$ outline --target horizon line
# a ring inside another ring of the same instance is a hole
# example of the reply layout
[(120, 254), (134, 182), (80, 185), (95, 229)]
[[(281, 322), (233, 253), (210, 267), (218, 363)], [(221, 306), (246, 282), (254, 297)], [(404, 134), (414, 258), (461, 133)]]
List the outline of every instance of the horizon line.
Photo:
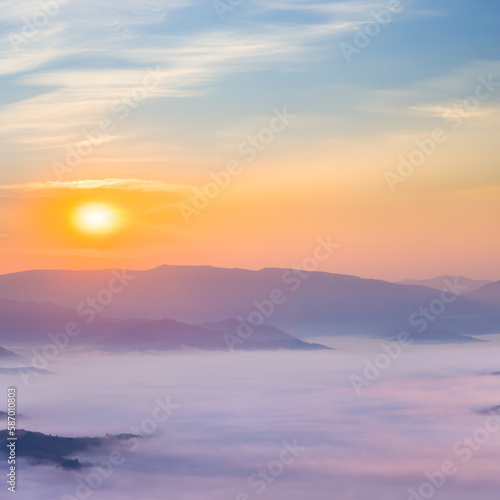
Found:
[[(0, 277), (31, 272), (97, 272), (117, 270), (123, 270), (139, 272), (144, 272), (153, 271), (164, 267), (207, 268), (235, 271), (260, 272), (267, 270), (281, 270), (286, 271), (295, 269), (290, 267), (280, 267), (272, 266), (255, 269), (236, 267), (225, 267), (206, 264), (197, 265), (187, 264), (162, 264), (151, 268), (141, 269), (118, 267), (110, 267), (90, 269), (51, 268), (35, 269), (26, 269), (19, 271), (0, 273)], [(408, 286), (427, 286), (416, 283), (414, 284), (403, 282), (408, 281), (422, 282), (435, 280), (441, 278), (462, 278), (475, 281), (486, 281), (492, 283), (500, 281), (500, 279), (484, 278), (473, 278), (463, 275), (457, 275), (445, 274), (433, 276), (429, 278), (405, 278), (401, 280), (395, 281), (382, 278), (368, 278), (353, 274), (340, 273), (318, 270), (311, 271), (303, 270), (308, 273), (317, 273), (328, 274), (334, 276), (345, 276), (364, 280), (381, 281), (394, 284), (400, 284)]]

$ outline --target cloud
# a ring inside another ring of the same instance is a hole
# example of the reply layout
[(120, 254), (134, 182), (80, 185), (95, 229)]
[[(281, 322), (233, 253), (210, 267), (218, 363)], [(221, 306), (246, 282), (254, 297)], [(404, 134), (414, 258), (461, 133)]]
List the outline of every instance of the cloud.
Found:
[(8, 193), (15, 192), (28, 194), (35, 192), (66, 190), (81, 190), (104, 189), (131, 191), (146, 193), (167, 193), (188, 194), (192, 193), (192, 187), (185, 185), (177, 185), (159, 181), (154, 181), (135, 179), (122, 179), (111, 178), (99, 180), (63, 181), (54, 181), (33, 183), (9, 185), (0, 185), (0, 192)]
[(457, 100), (458, 101), (433, 105), (421, 105), (413, 106), (409, 109), (422, 116), (435, 117), (442, 117), (442, 118), (466, 116), (467, 117), (485, 117), (489, 115), (498, 113), (500, 106), (483, 105), (482, 109), (469, 110), (464, 108), (463, 101)]
[[(65, 436), (103, 436), (107, 433), (128, 432), (152, 416), (156, 399), (168, 396), (180, 409), (159, 425), (156, 434), (142, 441), (137, 451), (124, 451), (125, 462), (95, 491), (95, 497), (110, 500), (132, 500), (140, 497), (164, 498), (166, 489), (173, 498), (214, 500), (259, 497), (255, 482), (248, 479), (278, 460), (285, 441), (306, 448), (275, 477), (271, 477), (261, 498), (301, 500), (309, 496), (318, 500), (337, 498), (356, 500), (371, 498), (398, 500), (409, 497), (408, 489), (428, 480), (424, 473), (437, 471), (444, 460), (453, 460), (459, 471), (438, 492), (440, 499), (467, 500), (475, 495), (485, 500), (497, 499), (499, 482), (494, 468), (499, 456), (498, 431), (491, 434), (487, 442), (473, 442), (472, 459), (466, 463), (453, 447), (485, 424), (487, 418), (474, 412), (498, 403), (496, 378), (475, 373), (498, 370), (498, 344), (477, 346), (474, 351), (464, 346), (410, 348), (401, 363), (394, 364), (359, 398), (349, 384), (349, 375), (363, 367), (365, 358), (379, 343), (363, 343), (362, 349), (350, 339), (343, 350), (311, 353), (180, 353), (108, 355), (65, 351), (52, 365), (55, 375), (49, 379), (42, 378), (24, 388), (23, 408), (31, 417), (32, 430)], [(75, 475), (53, 468), (23, 466), (23, 499), (58, 498), (65, 494), (73, 495), (77, 484)], [(103, 456), (93, 452), (85, 455), (85, 460), (96, 464)], [(86, 469), (78, 475), (84, 481), (92, 470)]]
[[(297, 70), (296, 63), (308, 63), (314, 58), (332, 58), (332, 52), (324, 50), (324, 44), (347, 35), (373, 19), (371, 13), (384, 4), (378, 1), (342, 2), (261, 2), (238, 6), (239, 15), (245, 15), (245, 23), (234, 26), (220, 22), (214, 8), (213, 21), (193, 31), (188, 18), (203, 7), (197, 2), (182, 0), (171, 2), (156, 0), (144, 2), (128, 0), (115, 7), (96, 1), (64, 3), (56, 14), (17, 50), (6, 51), (0, 58), (0, 75), (16, 75), (16, 82), (29, 89), (30, 97), (2, 106), (0, 112), (0, 129), (10, 142), (19, 142), (34, 149), (57, 148), (78, 140), (86, 127), (95, 127), (100, 120), (112, 114), (112, 104), (141, 82), (149, 66), (160, 66), (161, 86), (147, 94), (146, 99), (179, 98), (208, 93), (225, 76), (236, 73), (280, 68)], [(22, 34), (24, 19), (31, 19), (41, 8), (36, 1), (21, 9), (17, 3), (8, 1), (12, 15), (5, 21), (7, 29), (14, 30), (0, 39), (8, 47), (10, 35)], [(273, 13), (277, 10), (288, 12), (287, 21), (278, 22)], [(100, 69), (103, 56), (113, 62), (104, 70)], [(189, 9), (179, 22), (175, 22), (180, 8)], [(74, 19), (78, 19), (78, 29), (74, 29)], [(76, 63), (67, 62), (76, 58)]]

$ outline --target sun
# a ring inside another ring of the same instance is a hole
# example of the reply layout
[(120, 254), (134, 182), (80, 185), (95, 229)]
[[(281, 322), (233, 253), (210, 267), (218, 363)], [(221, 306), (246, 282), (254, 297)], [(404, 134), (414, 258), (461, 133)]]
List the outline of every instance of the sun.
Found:
[(120, 226), (121, 218), (117, 209), (104, 203), (86, 203), (76, 208), (73, 214), (73, 222), (78, 230), (85, 233), (95, 235), (104, 235), (109, 234), (117, 230)]

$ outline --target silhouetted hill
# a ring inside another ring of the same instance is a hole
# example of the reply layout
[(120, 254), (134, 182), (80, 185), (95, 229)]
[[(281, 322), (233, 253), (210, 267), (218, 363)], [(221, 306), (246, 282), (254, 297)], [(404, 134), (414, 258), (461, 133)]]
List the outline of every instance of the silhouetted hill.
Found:
[[(0, 410), (0, 420), (1, 418), (3, 422), (5, 422), (7, 421), (8, 413)], [(22, 419), (26, 418), (26, 416), (22, 414), (17, 414), (16, 417), (18, 419)]]
[[(252, 326), (247, 323), (243, 325), (236, 319), (230, 319), (220, 322), (211, 322), (203, 323), (199, 325), (220, 332), (227, 333), (245, 340), (245, 344), (240, 347), (247, 350), (256, 349), (278, 349), (280, 348), (292, 350), (331, 350), (331, 348), (320, 344), (308, 343), (302, 341), (277, 328), (268, 325), (256, 326)], [(239, 348), (237, 343), (235, 349)]]
[(496, 281), (483, 286), (471, 292), (466, 294), (466, 297), (474, 301), (489, 305), (491, 306), (500, 307), (500, 281)]
[(498, 405), (493, 407), (479, 411), (478, 413), (484, 415), (491, 415), (492, 413), (499, 414), (500, 414), (500, 405)]
[(6, 349), (2, 347), (0, 347), (0, 360), (9, 359), (25, 359), (15, 353)]
[(451, 333), (447, 331), (433, 328), (430, 328), (421, 333), (416, 332), (411, 335), (414, 344), (456, 344), (473, 343), (484, 342), (484, 341), (470, 336)]
[[(0, 276), (0, 298), (39, 302), (49, 302), (70, 309), (69, 316), (83, 321), (84, 317), (76, 312), (76, 308), (90, 298), (94, 298), (120, 276), (129, 285), (120, 293), (115, 294), (108, 305), (101, 307), (102, 315), (129, 320), (132, 329), (144, 321), (133, 319), (158, 320), (167, 319), (190, 324), (223, 321), (228, 318), (246, 317), (265, 309), (265, 323), (285, 331), (302, 339), (324, 335), (364, 335), (374, 337), (390, 337), (402, 330), (417, 330), (408, 322), (411, 316), (441, 300), (441, 292), (430, 287), (405, 285), (321, 272), (315, 272), (300, 276), (294, 270), (276, 269), (264, 269), (257, 271), (218, 268), (206, 266), (162, 266), (148, 271), (32, 271)], [(470, 299), (470, 295), (482, 291), (484, 287), (462, 296), (446, 306), (429, 326), (437, 330), (456, 335), (468, 335), (494, 333), (500, 328), (500, 305)], [(114, 336), (124, 332), (123, 324), (118, 325), (108, 318), (101, 317), (86, 327), (86, 337)], [(40, 321), (38, 331), (56, 327), (53, 320), (57, 315), (38, 311), (36, 319), (13, 317), (9, 319), (12, 329), (24, 330)], [(269, 297), (278, 290), (284, 300), (269, 309)], [(159, 326), (152, 323), (151, 328), (157, 332)], [(69, 318), (67, 309), (62, 315)]]
[[(47, 303), (25, 302), (10, 300), (0, 299), (0, 340), (6, 344), (30, 344), (34, 342), (47, 342), (49, 333), (56, 334), (64, 330), (68, 323), (77, 323), (83, 329), (79, 337), (89, 339), (107, 335), (112, 335), (117, 324), (115, 320), (99, 317), (88, 326), (82, 317), (77, 314), (76, 310), (61, 306)], [(0, 363), (3, 358), (0, 351)], [(23, 364), (22, 357), (18, 363)]]
[[(51, 340), (48, 334), (63, 332), (67, 323), (77, 323), (82, 331), (79, 335), (70, 339), (71, 345), (98, 345), (112, 349), (155, 350), (166, 350), (186, 348), (213, 350), (227, 349), (223, 331), (216, 331), (212, 328), (205, 328), (167, 319), (154, 321), (146, 320), (123, 320), (106, 318), (101, 316), (88, 324), (67, 308), (49, 304), (27, 303), (0, 299), (0, 338), (5, 342), (32, 344), (46, 343)], [(265, 350), (280, 349), (309, 350), (327, 347), (307, 343), (281, 332), (281, 339), (273, 339), (273, 329), (267, 326), (267, 330), (261, 327), (252, 340), (235, 346), (235, 349), (261, 349)], [(0, 367), (0, 374), (18, 374), (19, 367), (24, 366), (23, 370), (35, 370), (28, 366), (30, 361), (0, 347), (0, 362), (6, 366)]]
[[(21, 364), (27, 361), (27, 359), (13, 352), (2, 347), (0, 347), (0, 364), (4, 365), (5, 366), (6, 364), (10, 365), (14, 363), (19, 364)], [(0, 318), (3, 317), (0, 313)]]
[[(41, 433), (18, 429), (16, 433), (17, 440), (16, 447), (17, 456), (29, 459), (33, 465), (43, 464), (54, 465), (70, 470), (80, 468), (87, 464), (83, 464), (76, 458), (71, 458), (79, 453), (92, 451), (105, 447), (113, 447), (118, 441), (135, 437), (131, 435), (109, 436), (105, 438), (93, 437), (71, 438), (48, 435)], [(7, 443), (8, 431), (3, 429), (0, 433), (0, 442)], [(7, 454), (8, 450), (6, 446), (2, 446), (0, 454)]]
[[(226, 340), (224, 333), (236, 333), (236, 328), (229, 330), (187, 324), (171, 320), (158, 320), (154, 321), (146, 321), (128, 328), (121, 335), (105, 340), (102, 344), (108, 347), (113, 347), (117, 349), (162, 350), (171, 350), (187, 348), (210, 350), (227, 350), (229, 345)], [(297, 350), (328, 349), (327, 347), (302, 341), (271, 327), (262, 327), (256, 331), (255, 338), (251, 337), (234, 343), (233, 349), (246, 350), (256, 349), (263, 350), (290, 349)]]

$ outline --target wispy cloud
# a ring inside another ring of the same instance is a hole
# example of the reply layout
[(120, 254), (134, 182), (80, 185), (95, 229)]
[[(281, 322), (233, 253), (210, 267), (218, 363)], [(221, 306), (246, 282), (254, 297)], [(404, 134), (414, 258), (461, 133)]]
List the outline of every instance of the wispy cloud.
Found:
[(500, 108), (496, 106), (483, 107), (483, 109), (460, 111), (460, 107), (464, 104), (460, 101), (456, 101), (452, 102), (433, 105), (423, 105), (413, 106), (409, 109), (422, 116), (447, 118), (448, 117), (461, 116), (465, 112), (468, 117), (484, 117), (498, 112)]
[(193, 192), (191, 186), (171, 184), (159, 181), (153, 181), (134, 179), (112, 179), (94, 180), (89, 180), (61, 182), (57, 181), (9, 185), (0, 185), (0, 193), (11, 192), (25, 193), (45, 191), (64, 190), (80, 190), (105, 189), (156, 193), (168, 192), (169, 193), (183, 193), (188, 194)]
[[(85, 129), (97, 125), (102, 118), (112, 113), (113, 103), (125, 96), (144, 78), (148, 66), (159, 67), (160, 86), (148, 93), (147, 98), (177, 98), (203, 94), (211, 91), (215, 83), (225, 75), (276, 68), (277, 63), (283, 68), (298, 69), (292, 64), (326, 56), (321, 43), (343, 36), (372, 19), (369, 14), (384, 3), (378, 1), (334, 2), (257, 2), (248, 6), (240, 5), (248, 17), (243, 25), (221, 25), (214, 13), (214, 25), (210, 23), (194, 32), (184, 19), (173, 36), (169, 17), (181, 8), (198, 9), (202, 6), (191, 0), (162, 1), (154, 0), (143, 2), (128, 0), (117, 6), (104, 5), (96, 0), (85, 2), (66, 2), (52, 18), (17, 52), (7, 50), (0, 60), (0, 74), (18, 75), (17, 82), (29, 89), (30, 97), (0, 107), (0, 130), (9, 142), (17, 142), (33, 149), (57, 148), (78, 141)], [(6, 33), (0, 41), (8, 47), (10, 35), (22, 33), (24, 21), (41, 9), (38, 2), (29, 2), (23, 7), (10, 0), (4, 3), (10, 14), (4, 21)], [(312, 14), (303, 19), (277, 23), (270, 13), (275, 10)], [(103, 56), (112, 62), (105, 70), (99, 69)], [(68, 58), (77, 56), (76, 65)], [(73, 24), (78, 18), (78, 30)]]

